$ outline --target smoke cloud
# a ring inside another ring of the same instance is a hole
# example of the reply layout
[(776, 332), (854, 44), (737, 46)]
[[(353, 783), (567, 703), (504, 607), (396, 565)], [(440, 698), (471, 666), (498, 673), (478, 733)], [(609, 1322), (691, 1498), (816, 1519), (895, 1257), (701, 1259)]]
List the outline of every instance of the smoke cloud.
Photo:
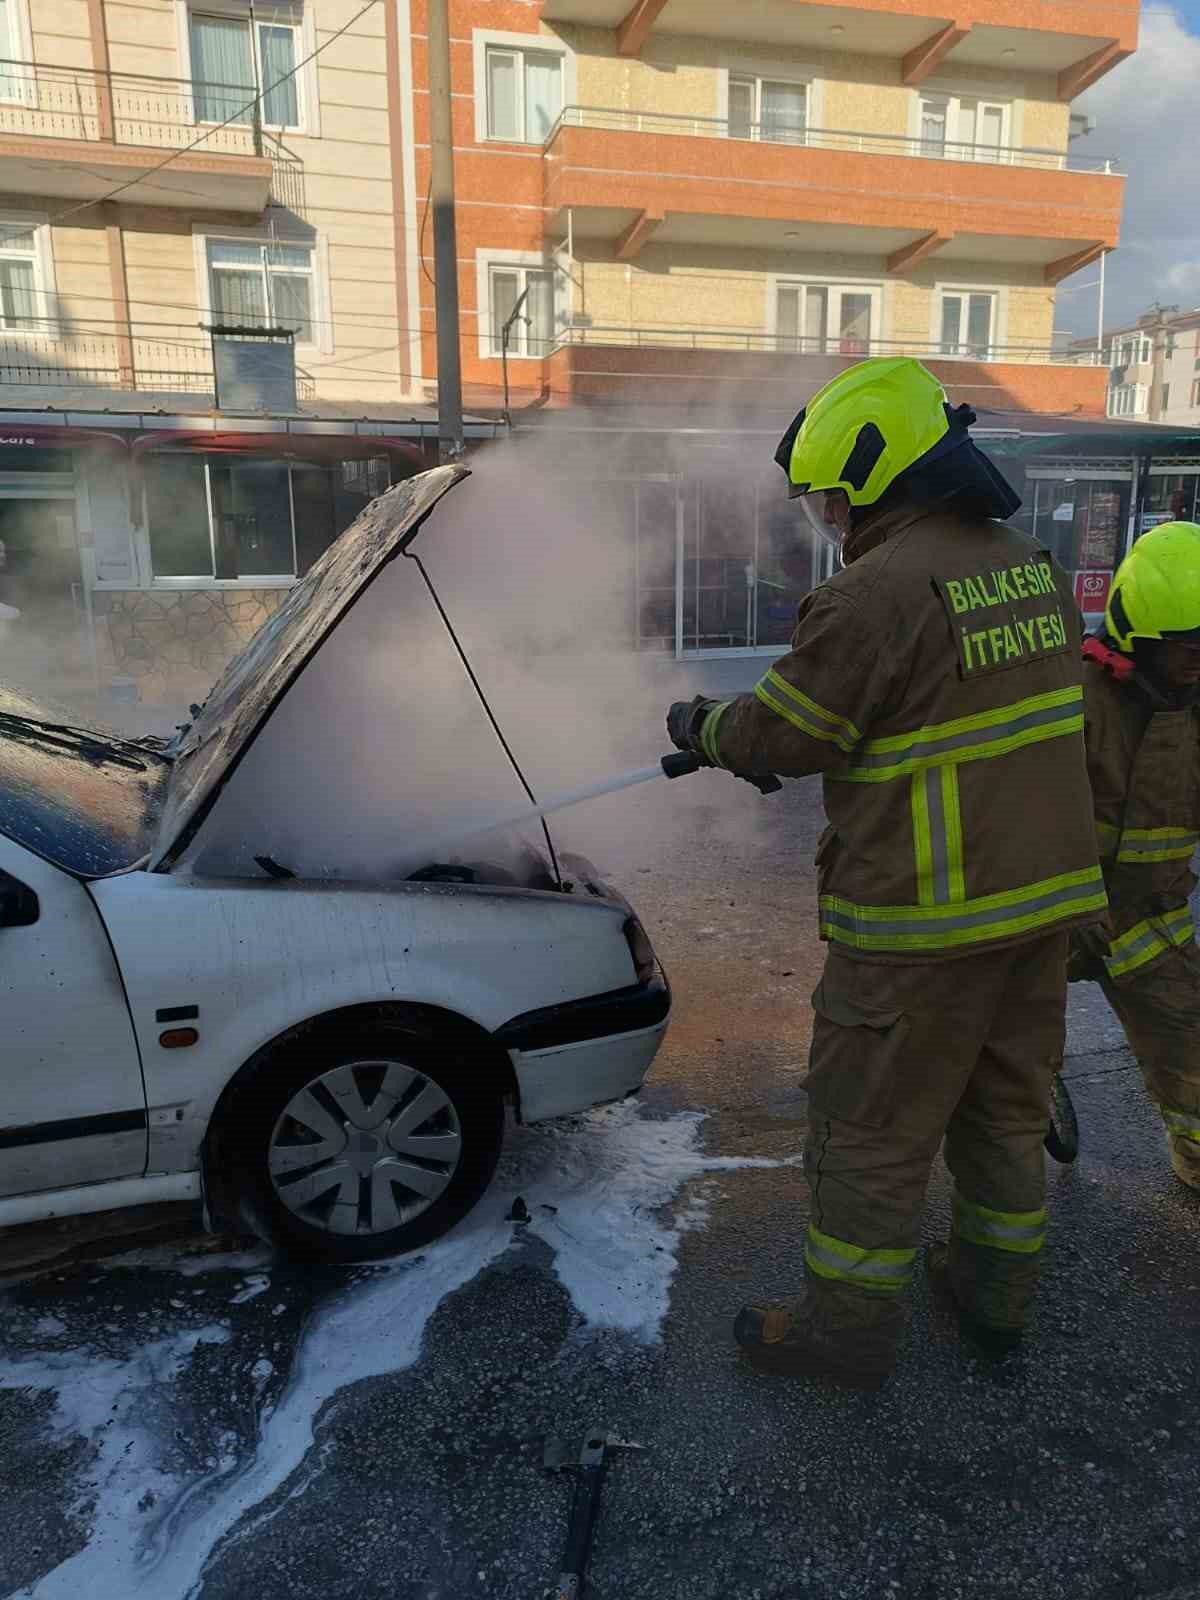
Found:
[[(254, 857), (265, 853), (304, 877), (399, 878), (430, 865), (430, 840), (439, 840), (438, 862), (492, 863), (529, 880), (527, 849), (543, 847), (540, 824), (494, 832), (489, 824), (520, 811), (526, 799), (440, 621), (414, 560), (392, 562), (313, 659), (232, 779), (199, 836), (188, 864), (202, 874), (259, 874)], [(589, 782), (651, 763), (668, 749), (663, 717), (670, 700), (708, 691), (715, 676), (736, 688), (750, 687), (768, 661), (677, 663), (669, 651), (635, 651), (634, 572), (627, 485), (592, 481), (564, 468), (565, 442), (550, 432), (483, 451), (472, 463), (474, 475), (442, 498), (412, 546), (441, 597), (503, 731), (539, 801)], [(664, 779), (580, 805), (550, 820), (555, 846), (587, 856), (613, 876), (654, 859), (656, 845), (682, 827), (698, 839), (740, 836), (771, 825), (770, 802), (726, 774), (703, 772), (668, 784)], [(642, 571), (641, 584), (664, 588), (673, 614), (673, 549), (670, 572)], [(796, 522), (796, 549), (808, 557), (810, 535)], [(656, 470), (667, 475), (680, 464), (660, 458)]]

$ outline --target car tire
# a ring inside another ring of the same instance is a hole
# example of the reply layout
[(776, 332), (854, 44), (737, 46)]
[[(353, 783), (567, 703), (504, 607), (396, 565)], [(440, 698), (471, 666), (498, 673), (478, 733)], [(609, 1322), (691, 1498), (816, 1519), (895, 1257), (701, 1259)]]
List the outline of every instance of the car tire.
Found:
[(487, 1062), (472, 1061), (460, 1041), (439, 1041), (384, 1023), (315, 1028), (262, 1059), (229, 1103), (219, 1144), (223, 1181), (234, 1194), (240, 1219), (290, 1257), (312, 1262), (347, 1263), (377, 1259), (424, 1246), (450, 1229), (474, 1207), (492, 1179), (503, 1140), (504, 1102)]

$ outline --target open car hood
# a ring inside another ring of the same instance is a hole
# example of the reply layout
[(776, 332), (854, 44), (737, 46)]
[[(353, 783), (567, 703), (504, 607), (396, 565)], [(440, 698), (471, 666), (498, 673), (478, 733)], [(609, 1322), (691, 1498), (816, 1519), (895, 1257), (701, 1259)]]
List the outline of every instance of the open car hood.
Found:
[(309, 661), (386, 566), (409, 546), (425, 518), (448, 490), (470, 474), (463, 466), (448, 466), (428, 471), (401, 483), (371, 503), (287, 595), (286, 600), (227, 667), (179, 744), (148, 866), (154, 871), (170, 867), (187, 847), (230, 778)]

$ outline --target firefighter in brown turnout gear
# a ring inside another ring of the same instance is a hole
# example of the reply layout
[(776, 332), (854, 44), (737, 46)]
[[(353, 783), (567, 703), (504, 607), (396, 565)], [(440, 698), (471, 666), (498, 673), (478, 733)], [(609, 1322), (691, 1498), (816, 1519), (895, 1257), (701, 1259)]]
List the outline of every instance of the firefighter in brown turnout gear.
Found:
[(755, 1367), (874, 1389), (895, 1366), (931, 1164), (942, 1142), (955, 1183), (952, 1239), (928, 1263), (941, 1299), (957, 1313), (962, 1331), (997, 1351), (1016, 1343), (1030, 1309), (1045, 1226), (1043, 1147), (1050, 1085), (1063, 1048), (1068, 929), (1096, 920), (1105, 904), (1084, 761), (1078, 618), (1064, 578), (1046, 551), (1001, 522), (1020, 501), (969, 438), (970, 408), (950, 409), (938, 381), (913, 359), (867, 360), (832, 380), (792, 425), (777, 454), (795, 495), (839, 529), (844, 569), (802, 601), (791, 649), (749, 695), (673, 705), (667, 725), (674, 741), (722, 768), (790, 776), (822, 772), (828, 825), (817, 851), (820, 936), (830, 947), (815, 996), (805, 1168), (811, 1196), (804, 1292), (789, 1303), (742, 1307), (734, 1335)]
[(1070, 976), (1099, 980), (1138, 1059), (1148, 1091), (1163, 1113), (1173, 1170), (1189, 1186), (1200, 1191), (1200, 964), (1189, 901), (1197, 880), (1189, 866), (1200, 835), (1200, 525), (1175, 521), (1158, 527), (1141, 537), (1115, 576), (1103, 635), (1084, 642), (1085, 734), (1098, 841), (1110, 905), (1105, 923), (1074, 938)]

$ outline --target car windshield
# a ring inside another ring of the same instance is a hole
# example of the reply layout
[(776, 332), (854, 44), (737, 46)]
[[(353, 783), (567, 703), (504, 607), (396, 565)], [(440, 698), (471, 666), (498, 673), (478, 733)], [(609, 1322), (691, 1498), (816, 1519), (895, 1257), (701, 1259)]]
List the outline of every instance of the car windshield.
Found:
[(0, 684), (0, 832), (55, 865), (81, 877), (99, 877), (128, 869), (146, 855), (171, 762), (158, 751), (112, 734), (72, 724), (52, 708)]

